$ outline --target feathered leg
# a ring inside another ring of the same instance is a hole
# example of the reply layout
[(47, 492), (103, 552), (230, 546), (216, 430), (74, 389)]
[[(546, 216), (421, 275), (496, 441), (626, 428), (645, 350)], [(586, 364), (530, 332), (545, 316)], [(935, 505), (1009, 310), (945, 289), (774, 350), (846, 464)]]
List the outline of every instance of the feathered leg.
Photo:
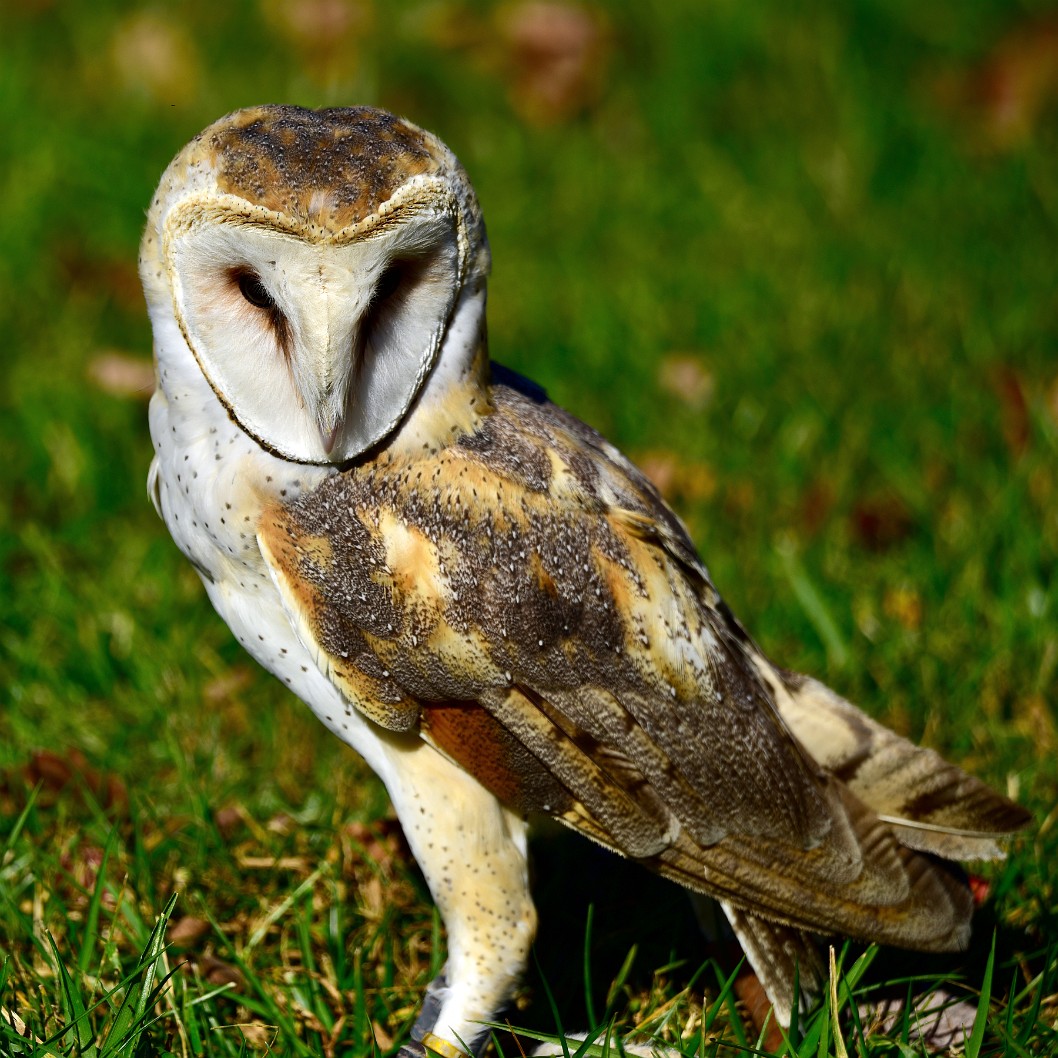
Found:
[[(412, 1037), (446, 1057), (479, 1050), (489, 1037), (480, 1022), (495, 1019), (524, 974), (536, 926), (536, 913), (529, 894), (525, 823), (471, 777), (425, 742), (393, 751), (385, 781), (407, 839), (446, 925), (449, 957), (444, 972), (430, 987)], [(413, 1045), (405, 1053), (417, 1053)]]

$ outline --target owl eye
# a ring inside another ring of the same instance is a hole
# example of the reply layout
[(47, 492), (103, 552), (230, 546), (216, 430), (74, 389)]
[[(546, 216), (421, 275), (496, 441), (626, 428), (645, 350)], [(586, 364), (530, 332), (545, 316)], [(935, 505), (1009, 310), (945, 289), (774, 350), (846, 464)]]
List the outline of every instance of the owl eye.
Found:
[(240, 292), (247, 302), (258, 308), (270, 310), (276, 307), (275, 300), (266, 288), (257, 274), (251, 271), (240, 271), (237, 276), (237, 281)]
[(395, 261), (384, 270), (376, 284), (372, 298), (372, 304), (377, 305), (387, 301), (401, 286), (408, 271), (408, 263), (404, 261)]
[(245, 266), (229, 270), (229, 280), (235, 285), (246, 302), (267, 314), (265, 318), (284, 355), (289, 357), (291, 350), (291, 336), (288, 321), (279, 308), (276, 302), (256, 272)]

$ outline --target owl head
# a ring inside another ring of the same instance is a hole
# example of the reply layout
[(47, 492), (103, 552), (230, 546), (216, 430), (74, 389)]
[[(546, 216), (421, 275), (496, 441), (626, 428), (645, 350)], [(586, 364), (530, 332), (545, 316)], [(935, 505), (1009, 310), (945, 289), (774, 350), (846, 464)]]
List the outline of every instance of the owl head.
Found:
[(323, 464), (349, 461), (389, 436), (427, 392), (467, 373), (483, 356), (484, 300), (489, 257), (481, 210), (464, 171), (451, 151), (431, 134), (385, 111), (364, 107), (312, 110), (291, 106), (265, 106), (235, 111), (202, 131), (169, 164), (151, 205), (139, 261), (162, 376), (168, 363), (194, 363), (234, 420), (266, 449), (291, 461)]

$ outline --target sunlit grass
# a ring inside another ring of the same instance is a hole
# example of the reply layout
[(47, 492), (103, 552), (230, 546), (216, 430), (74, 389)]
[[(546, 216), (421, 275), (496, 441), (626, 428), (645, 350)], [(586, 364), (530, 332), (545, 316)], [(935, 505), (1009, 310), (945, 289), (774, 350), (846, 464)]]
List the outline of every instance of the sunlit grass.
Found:
[[(232, 5), (25, 4), (6, 14), (0, 77), (0, 170), (5, 206), (0, 232), (0, 687), (0, 1024), (10, 1050), (18, 1016), (24, 1054), (336, 1054), (392, 1051), (410, 1025), (421, 990), (444, 962), (443, 935), (422, 883), (387, 815), (384, 792), (365, 767), (239, 652), (145, 498), (149, 451), (143, 399), (99, 388), (89, 367), (104, 353), (149, 359), (150, 338), (135, 273), (136, 245), (154, 183), (178, 146), (219, 114), (250, 102), (381, 103), (438, 132), (464, 160), (485, 207), (494, 259), (489, 318), (492, 349), (662, 477), (728, 601), (777, 661), (818, 674), (899, 730), (926, 740), (1031, 807), (1039, 823), (987, 877), (992, 888), (968, 956), (935, 963), (882, 952), (861, 979), (855, 950), (839, 962), (836, 995), (790, 1036), (786, 1053), (868, 1050), (896, 1054), (915, 1047), (907, 1018), (881, 1043), (852, 1017), (849, 991), (941, 982), (960, 995), (987, 994), (966, 1051), (1044, 1055), (1054, 1047), (1058, 629), (1058, 357), (1053, 264), (1058, 257), (1058, 135), (1051, 81), (1022, 75), (1047, 60), (1032, 4), (876, 1), (798, 5), (687, 2), (591, 5), (585, 70), (558, 102), (544, 96), (517, 35), (518, 4), (336, 1), (337, 24), (314, 23), (325, 5), (273, 0)], [(539, 965), (510, 1021), (553, 1039), (557, 1025), (617, 1041), (640, 1028), (697, 1055), (753, 1048), (726, 984), (736, 965), (701, 941), (675, 890), (545, 833), (538, 843)], [(999, 125), (988, 73), (1001, 58), (1010, 82), (1029, 92), (1024, 128)], [(171, 912), (168, 935), (186, 938), (159, 950), (157, 926)], [(594, 903), (590, 960), (583, 958), (584, 921)]]

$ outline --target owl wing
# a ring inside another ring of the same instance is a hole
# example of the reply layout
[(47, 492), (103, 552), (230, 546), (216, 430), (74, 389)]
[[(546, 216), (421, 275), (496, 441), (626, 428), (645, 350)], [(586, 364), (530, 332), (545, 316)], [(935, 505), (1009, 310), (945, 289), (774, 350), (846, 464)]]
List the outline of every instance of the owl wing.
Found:
[(770, 669), (720, 601), (682, 526), (638, 472), (599, 435), (547, 402), (498, 384), (492, 388), (493, 409), (469, 436), (413, 459), (387, 453), (334, 476), (313, 492), (265, 513), (258, 540), (299, 635), (347, 699), (381, 727), (418, 732), (517, 810), (548, 812), (601, 843), (758, 918), (821, 932), (839, 932), (927, 949), (965, 944), (971, 900), (956, 877), (899, 841), (864, 801), (821, 767), (794, 736), (776, 707)]

